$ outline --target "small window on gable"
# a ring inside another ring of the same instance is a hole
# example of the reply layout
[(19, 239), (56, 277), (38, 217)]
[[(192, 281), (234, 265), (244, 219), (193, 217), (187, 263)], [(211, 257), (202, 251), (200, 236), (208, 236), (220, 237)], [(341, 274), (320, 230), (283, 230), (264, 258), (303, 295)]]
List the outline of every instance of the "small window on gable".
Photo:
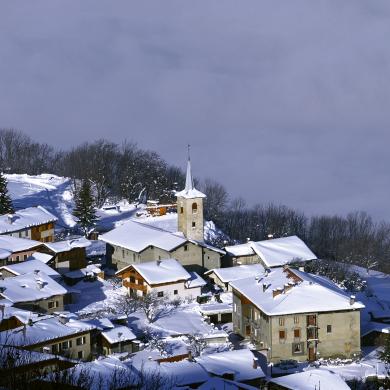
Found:
[(184, 245), (184, 251), (188, 251), (188, 245), (186, 245), (188, 244)]
[(163, 297), (164, 295), (163, 291), (159, 291), (157, 294), (158, 297)]
[(174, 295), (177, 295), (178, 294), (178, 290), (174, 290)]
[(196, 224), (195, 222), (192, 222), (192, 227), (195, 228)]
[(198, 210), (197, 203), (195, 202), (193, 203), (192, 204), (192, 213), (195, 214), (196, 214)]
[(327, 333), (332, 333), (332, 325), (327, 325)]

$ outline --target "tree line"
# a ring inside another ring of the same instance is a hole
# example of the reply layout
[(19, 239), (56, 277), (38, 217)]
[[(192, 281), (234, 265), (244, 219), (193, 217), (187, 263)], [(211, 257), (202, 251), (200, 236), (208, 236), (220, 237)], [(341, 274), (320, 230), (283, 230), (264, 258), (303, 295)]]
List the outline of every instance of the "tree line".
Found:
[[(144, 201), (148, 198), (165, 202), (175, 201), (174, 191), (184, 187), (185, 177), (183, 170), (167, 163), (155, 152), (141, 149), (135, 143), (129, 142), (118, 144), (105, 140), (84, 143), (67, 150), (58, 150), (47, 144), (38, 143), (19, 131), (11, 129), (2, 129), (0, 133), (0, 168), (7, 173), (25, 173), (33, 175), (44, 173), (49, 173), (72, 178), (75, 183), (90, 182), (93, 190), (95, 206), (100, 207), (110, 198), (114, 200), (126, 199), (130, 202)], [(248, 239), (255, 241), (267, 239), (270, 235), (276, 238), (291, 235), (297, 235), (305, 241), (319, 258), (357, 264), (369, 268), (373, 268), (390, 273), (390, 224), (386, 222), (376, 222), (364, 212), (354, 212), (345, 216), (321, 216), (307, 217), (304, 213), (282, 205), (262, 204), (248, 207), (242, 198), (231, 199), (224, 186), (212, 179), (196, 181), (197, 187), (207, 195), (205, 206), (205, 218), (212, 221), (228, 236), (213, 243), (220, 246), (230, 243), (244, 242)]]

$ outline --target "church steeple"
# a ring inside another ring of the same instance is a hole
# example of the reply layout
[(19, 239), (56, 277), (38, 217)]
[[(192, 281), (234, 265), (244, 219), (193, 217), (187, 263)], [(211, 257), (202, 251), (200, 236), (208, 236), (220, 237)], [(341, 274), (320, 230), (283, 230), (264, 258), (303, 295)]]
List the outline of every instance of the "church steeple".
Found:
[(188, 156), (187, 165), (186, 178), (185, 187), (185, 191), (189, 191), (194, 189), (194, 185), (193, 180), (191, 167), (190, 152), (190, 145), (188, 145)]
[(207, 196), (195, 188), (192, 174), (190, 154), (190, 147), (188, 144), (188, 155), (186, 176), (185, 189), (177, 193), (176, 192), (177, 200), (178, 224), (178, 231), (182, 232), (187, 238), (199, 241), (203, 241), (204, 230), (203, 223), (204, 225), (203, 216), (203, 199)]

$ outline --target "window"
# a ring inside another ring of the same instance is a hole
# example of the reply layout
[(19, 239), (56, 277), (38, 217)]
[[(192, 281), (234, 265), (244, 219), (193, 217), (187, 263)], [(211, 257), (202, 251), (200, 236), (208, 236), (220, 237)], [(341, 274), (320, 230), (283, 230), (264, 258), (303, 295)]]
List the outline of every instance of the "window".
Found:
[(157, 294), (158, 297), (163, 297), (164, 295), (163, 291), (159, 291)]
[(86, 338), (87, 337), (83, 336), (76, 339), (76, 345), (82, 345), (86, 343)]
[(279, 333), (279, 339), (284, 341), (286, 338), (286, 331), (284, 330), (280, 330)]
[(183, 214), (184, 210), (184, 208), (182, 207), (180, 207), (180, 213)]
[(188, 251), (188, 245), (184, 245), (184, 251)]
[(18, 254), (16, 257), (16, 261), (19, 261), (20, 260), (20, 256)]
[(294, 324), (298, 324), (299, 322), (299, 316), (294, 316)]
[(193, 228), (197, 225), (196, 224), (195, 222), (192, 222), (192, 226)]
[(135, 277), (134, 276), (130, 276), (130, 281), (131, 283), (135, 283)]
[(293, 343), (292, 348), (293, 353), (295, 354), (299, 354), (303, 352), (303, 343)]
[(282, 317), (280, 317), (279, 320), (279, 326), (284, 326), (285, 323), (285, 319)]
[(52, 346), (52, 353), (54, 354), (58, 353), (58, 346), (59, 345), (55, 344), (53, 345)]
[(28, 259), (27, 258), (27, 254), (24, 254), (23, 257), (24, 260)]
[(136, 259), (136, 255), (134, 252), (133, 254), (133, 259), (134, 263)]
[(194, 202), (192, 205), (192, 213), (195, 214), (197, 213), (198, 208), (197, 207), (197, 203)]
[(174, 295), (177, 295), (178, 294), (178, 290), (174, 290)]
[(332, 333), (332, 325), (327, 325), (327, 333)]
[(19, 238), (22, 238), (22, 232), (19, 232), (18, 236), (19, 234)]
[(66, 350), (70, 348), (71, 346), (71, 341), (65, 341), (61, 343), (61, 349)]
[(125, 251), (126, 250), (122, 249), (122, 257), (125, 258)]
[(79, 351), (78, 354), (78, 358), (81, 359), (83, 358), (83, 351)]
[(300, 329), (294, 329), (294, 338), (300, 338), (301, 334)]
[(57, 308), (59, 306), (59, 302), (57, 301), (49, 301), (48, 304), (48, 308), (50, 309)]

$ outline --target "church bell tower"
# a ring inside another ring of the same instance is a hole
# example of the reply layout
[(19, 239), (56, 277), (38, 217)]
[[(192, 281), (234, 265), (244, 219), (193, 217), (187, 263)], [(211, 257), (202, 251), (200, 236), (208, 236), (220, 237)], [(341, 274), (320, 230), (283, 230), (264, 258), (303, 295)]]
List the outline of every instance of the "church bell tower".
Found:
[(185, 189), (177, 193), (176, 192), (177, 200), (178, 226), (178, 230), (184, 234), (186, 238), (202, 242), (204, 241), (204, 228), (203, 205), (203, 201), (206, 195), (196, 189), (194, 185), (191, 167), (191, 163), (189, 149), (188, 145), (188, 156), (186, 178)]

